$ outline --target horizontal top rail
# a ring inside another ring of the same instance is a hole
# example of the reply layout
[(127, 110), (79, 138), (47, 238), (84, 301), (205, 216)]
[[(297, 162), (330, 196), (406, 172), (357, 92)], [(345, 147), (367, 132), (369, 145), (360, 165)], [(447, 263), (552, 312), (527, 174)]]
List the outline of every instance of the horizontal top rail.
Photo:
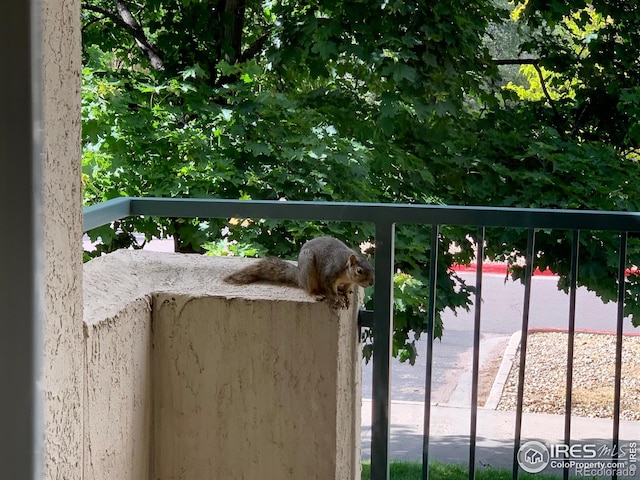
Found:
[(456, 206), (378, 203), (315, 202), (298, 201), (236, 200), (184, 198), (121, 197), (84, 208), (83, 230), (87, 231), (126, 217), (143, 215), (165, 217), (188, 218), (222, 218), (226, 217), (340, 221), (353, 221), (397, 223), (413, 223), (499, 227), (546, 228), (586, 230), (603, 230), (640, 232), (640, 212), (626, 212), (498, 207)]

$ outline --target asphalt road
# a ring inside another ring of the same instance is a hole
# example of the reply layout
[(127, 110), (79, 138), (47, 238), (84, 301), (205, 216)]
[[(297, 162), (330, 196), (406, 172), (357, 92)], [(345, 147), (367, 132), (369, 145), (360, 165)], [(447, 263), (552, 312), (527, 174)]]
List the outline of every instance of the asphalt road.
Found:
[[(469, 405), (468, 386), (464, 389), (462, 383), (468, 378), (472, 363), (473, 321), (473, 308), (471, 312), (461, 311), (456, 315), (449, 311), (443, 315), (444, 333), (442, 339), (434, 341), (434, 352), (432, 402), (453, 405)], [(505, 281), (504, 276), (499, 274), (484, 274), (483, 279), (483, 299), (482, 303), (480, 365), (505, 344), (512, 335), (521, 329), (523, 310), (524, 288), (519, 282)], [(557, 290), (557, 278), (549, 276), (533, 277), (529, 323), (529, 328), (567, 328), (569, 315), (569, 296)], [(392, 400), (415, 401), (424, 401), (424, 390), (426, 367), (426, 342), (421, 340), (417, 342), (418, 357), (414, 366), (392, 360)], [(594, 294), (581, 287), (576, 295), (576, 329), (615, 331), (617, 307), (614, 303), (605, 304)], [(371, 398), (372, 384), (371, 365), (363, 364), (363, 398)], [(640, 329), (635, 329), (627, 317), (624, 326), (624, 331), (640, 333)], [(475, 283), (475, 273), (460, 273), (469, 284)]]

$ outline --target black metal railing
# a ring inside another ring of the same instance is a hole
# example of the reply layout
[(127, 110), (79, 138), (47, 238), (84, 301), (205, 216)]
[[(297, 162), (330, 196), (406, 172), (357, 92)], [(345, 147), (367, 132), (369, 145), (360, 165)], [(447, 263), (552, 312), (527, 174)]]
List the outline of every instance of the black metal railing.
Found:
[(432, 372), (439, 229), (441, 225), (477, 226), (477, 262), (474, 323), (472, 381), (472, 395), (470, 415), (469, 479), (475, 478), (475, 463), (482, 283), (485, 229), (489, 227), (514, 227), (527, 229), (527, 239), (519, 378), (513, 452), (513, 478), (517, 479), (519, 472), (517, 454), (521, 441), (521, 434), (527, 338), (534, 260), (536, 229), (559, 229), (573, 231), (571, 252), (569, 329), (564, 440), (567, 445), (571, 439), (571, 400), (579, 238), (581, 229), (619, 232), (618, 298), (612, 443), (617, 446), (619, 440), (622, 346), (627, 240), (629, 232), (640, 232), (640, 213), (537, 209), (388, 204), (248, 201), (201, 199), (136, 198), (125, 197), (84, 208), (84, 231), (88, 230), (128, 216), (150, 216), (188, 218), (255, 218), (293, 220), (372, 222), (375, 226), (375, 270), (376, 280), (373, 312), (363, 316), (363, 321), (374, 329), (373, 364), (371, 480), (388, 480), (389, 474), (390, 405), (391, 377), (391, 338), (393, 326), (393, 289), (395, 225), (405, 223), (430, 225), (431, 229), (431, 256), (429, 264), (428, 321), (423, 449), (423, 478), (428, 478), (430, 421), (431, 417), (431, 376)]

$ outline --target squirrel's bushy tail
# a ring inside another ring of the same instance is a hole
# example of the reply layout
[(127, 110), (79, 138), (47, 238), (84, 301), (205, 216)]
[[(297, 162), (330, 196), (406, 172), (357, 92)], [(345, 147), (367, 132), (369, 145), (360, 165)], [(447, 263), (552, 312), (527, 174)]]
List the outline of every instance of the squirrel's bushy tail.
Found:
[(261, 281), (289, 285), (299, 287), (298, 272), (298, 268), (294, 264), (275, 257), (269, 257), (260, 260), (223, 278), (226, 283), (239, 284), (247, 284)]

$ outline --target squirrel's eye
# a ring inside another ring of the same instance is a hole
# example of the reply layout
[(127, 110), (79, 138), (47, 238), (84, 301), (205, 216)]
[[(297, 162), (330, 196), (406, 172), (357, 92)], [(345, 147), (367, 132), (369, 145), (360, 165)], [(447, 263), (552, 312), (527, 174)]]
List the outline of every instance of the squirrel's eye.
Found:
[(363, 271), (362, 268), (358, 267), (356, 270), (356, 272), (358, 275), (362, 274)]

